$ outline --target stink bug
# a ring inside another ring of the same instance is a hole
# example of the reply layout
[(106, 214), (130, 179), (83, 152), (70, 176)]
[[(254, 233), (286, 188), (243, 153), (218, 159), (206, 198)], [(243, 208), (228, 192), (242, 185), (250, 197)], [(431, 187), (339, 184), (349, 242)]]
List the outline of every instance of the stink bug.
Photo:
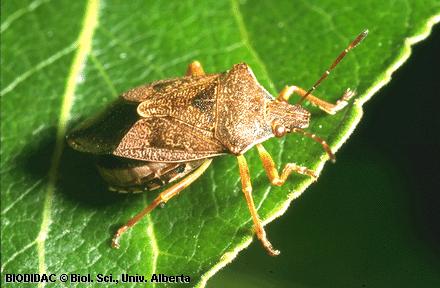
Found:
[[(280, 176), (270, 155), (264, 148), (261, 143), (272, 137), (282, 137), (291, 132), (300, 133), (311, 138), (322, 145), (330, 159), (334, 160), (334, 155), (325, 141), (311, 133), (304, 131), (309, 125), (310, 113), (300, 105), (301, 101), (307, 100), (329, 114), (333, 114), (345, 107), (354, 93), (349, 88), (334, 105), (310, 94), (329, 74), (348, 52), (367, 36), (367, 29), (356, 37), (308, 92), (296, 86), (286, 86), (275, 99), (257, 81), (250, 68), (244, 63), (235, 65), (227, 72), (215, 74), (205, 74), (201, 65), (196, 61), (190, 64), (185, 77), (158, 81), (126, 91), (110, 108), (96, 118), (84, 123), (70, 133), (67, 137), (69, 145), (79, 151), (96, 154), (99, 173), (109, 183), (109, 189), (126, 192), (134, 192), (157, 189), (173, 181), (183, 178), (184, 179), (163, 191), (145, 208), (116, 232), (112, 242), (113, 247), (118, 248), (120, 235), (137, 223), (141, 218), (159, 205), (168, 201), (193, 182), (207, 169), (214, 157), (226, 154), (231, 154), (237, 157), (242, 187), (253, 221), (257, 236), (270, 255), (278, 255), (279, 251), (274, 249), (268, 240), (254, 205), (249, 170), (243, 154), (255, 145), (271, 184), (281, 186), (292, 172), (316, 178), (315, 172), (305, 167), (290, 163), (285, 166)], [(288, 103), (288, 99), (294, 92), (301, 96), (299, 103), (292, 105)]]

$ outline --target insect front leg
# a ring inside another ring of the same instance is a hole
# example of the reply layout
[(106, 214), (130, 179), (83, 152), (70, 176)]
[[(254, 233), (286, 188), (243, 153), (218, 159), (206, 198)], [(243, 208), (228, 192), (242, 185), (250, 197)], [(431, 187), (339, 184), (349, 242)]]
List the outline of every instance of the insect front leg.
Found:
[(272, 185), (280, 186), (284, 184), (288, 177), (293, 171), (300, 174), (309, 176), (315, 179), (318, 177), (314, 171), (302, 166), (299, 166), (294, 163), (290, 163), (286, 164), (280, 176), (277, 170), (274, 162), (271, 156), (267, 151), (260, 143), (256, 145), (261, 160), (262, 160), (263, 165), (267, 175)]
[(199, 61), (193, 61), (193, 62), (189, 64), (186, 72), (186, 76), (200, 76), (205, 75), (205, 73), (201, 64)]
[(330, 114), (334, 114), (340, 110), (348, 104), (347, 100), (348, 101), (355, 93), (349, 89), (347, 89), (341, 98), (334, 104), (327, 102), (316, 97), (310, 94), (312, 92), (324, 81), (331, 72), (346, 55), (350, 51), (358, 45), (368, 34), (368, 30), (364, 30), (342, 51), (327, 70), (321, 76), (315, 83), (312, 88), (307, 91), (301, 88), (294, 86), (287, 86), (280, 94), (277, 99), (281, 101), (287, 101), (289, 97), (292, 94), (296, 92), (298, 94), (302, 97), (298, 105), (302, 101), (306, 99), (313, 104), (317, 106), (322, 110)]
[(245, 196), (247, 204), (251, 214), (253, 221), (255, 229), (256, 234), (259, 239), (269, 255), (274, 256), (279, 255), (280, 251), (274, 249), (272, 245), (266, 237), (266, 233), (259, 217), (253, 200), (252, 193), (252, 188), (251, 184), (249, 171), (246, 160), (242, 154), (237, 157), (238, 162), (242, 186), (242, 190)]
[(204, 171), (208, 168), (212, 161), (212, 159), (208, 159), (198, 168), (191, 174), (185, 178), (181, 181), (175, 184), (159, 194), (150, 204), (135, 216), (131, 219), (124, 225), (118, 229), (114, 236), (112, 240), (112, 248), (119, 248), (119, 240), (120, 236), (139, 221), (147, 214), (153, 210), (159, 205), (166, 202), (176, 195), (181, 191), (187, 187), (204, 173)]
[[(352, 98), (356, 93), (350, 89), (347, 89), (342, 96), (342, 97), (337, 100), (335, 104), (330, 103), (310, 94), (306, 98), (307, 101), (311, 102), (311, 103), (329, 114), (334, 114), (345, 107), (348, 103), (348, 100)], [(289, 98), (294, 92), (302, 97), (306, 95), (307, 91), (299, 87), (295, 86), (286, 86), (280, 93), (277, 98), (277, 100), (282, 101), (288, 101)]]

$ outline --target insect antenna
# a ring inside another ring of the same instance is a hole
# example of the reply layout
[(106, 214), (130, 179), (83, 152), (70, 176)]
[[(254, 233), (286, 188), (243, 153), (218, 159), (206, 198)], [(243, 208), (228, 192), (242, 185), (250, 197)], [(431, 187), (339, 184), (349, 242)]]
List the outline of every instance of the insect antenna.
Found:
[(302, 129), (298, 128), (294, 128), (293, 127), (292, 132), (297, 132), (302, 134), (321, 144), (323, 148), (328, 155), (332, 162), (334, 163), (336, 160), (334, 153), (332, 152), (330, 147), (326, 142), (326, 141), (312, 133), (307, 132)]
[(368, 29), (366, 29), (355, 38), (348, 46), (344, 51), (342, 51), (329, 68), (324, 73), (306, 93), (299, 101), (297, 104), (299, 104), (319, 86), (323, 80), (327, 78), (327, 77), (330, 73), (345, 56), (349, 51), (357, 46), (368, 34)]

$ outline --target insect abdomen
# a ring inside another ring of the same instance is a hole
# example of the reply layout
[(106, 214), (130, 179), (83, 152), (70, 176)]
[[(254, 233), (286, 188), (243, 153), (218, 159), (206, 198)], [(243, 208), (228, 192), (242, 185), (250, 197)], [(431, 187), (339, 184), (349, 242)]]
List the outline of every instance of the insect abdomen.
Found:
[(98, 159), (97, 164), (98, 170), (101, 175), (108, 184), (110, 189), (120, 192), (130, 192), (134, 193), (158, 189), (174, 181), (183, 177), (201, 165), (206, 160), (199, 160), (186, 162), (176, 163), (150, 162), (144, 161), (123, 159), (111, 156), (103, 156)]

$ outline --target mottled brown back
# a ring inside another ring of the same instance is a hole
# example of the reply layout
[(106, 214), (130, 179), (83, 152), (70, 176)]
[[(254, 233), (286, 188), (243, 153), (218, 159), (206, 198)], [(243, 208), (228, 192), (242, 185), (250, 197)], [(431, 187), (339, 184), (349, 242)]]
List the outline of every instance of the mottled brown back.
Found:
[(266, 103), (274, 98), (259, 84), (250, 68), (245, 64), (237, 64), (226, 74), (222, 77), (217, 98), (218, 105), (217, 112), (215, 137), (234, 154), (240, 154), (252, 146), (273, 136), (271, 128), (268, 124), (266, 117)]
[(226, 73), (198, 76), (190, 76), (174, 79), (159, 81), (130, 90), (122, 95), (125, 100), (139, 102), (138, 111), (142, 118), (136, 122), (123, 138), (113, 153), (118, 156), (147, 161), (179, 162), (213, 157), (228, 152), (235, 154), (243, 153), (252, 146), (274, 136), (266, 118), (266, 104), (274, 98), (258, 83), (249, 67), (245, 64), (236, 64)]
[(220, 73), (211, 75), (195, 76), (190, 76), (174, 79), (157, 81), (146, 86), (142, 86), (128, 91), (121, 96), (129, 101), (143, 102), (141, 108), (144, 117), (156, 117), (169, 116), (179, 120), (189, 125), (197, 127), (211, 132), (215, 123), (216, 97)]
[(134, 159), (150, 161), (177, 162), (207, 158), (219, 155), (225, 152), (223, 146), (212, 137), (212, 133), (179, 121), (171, 117), (168, 116), (164, 117), (155, 117), (142, 119), (137, 122), (124, 137), (113, 153), (113, 155)]

